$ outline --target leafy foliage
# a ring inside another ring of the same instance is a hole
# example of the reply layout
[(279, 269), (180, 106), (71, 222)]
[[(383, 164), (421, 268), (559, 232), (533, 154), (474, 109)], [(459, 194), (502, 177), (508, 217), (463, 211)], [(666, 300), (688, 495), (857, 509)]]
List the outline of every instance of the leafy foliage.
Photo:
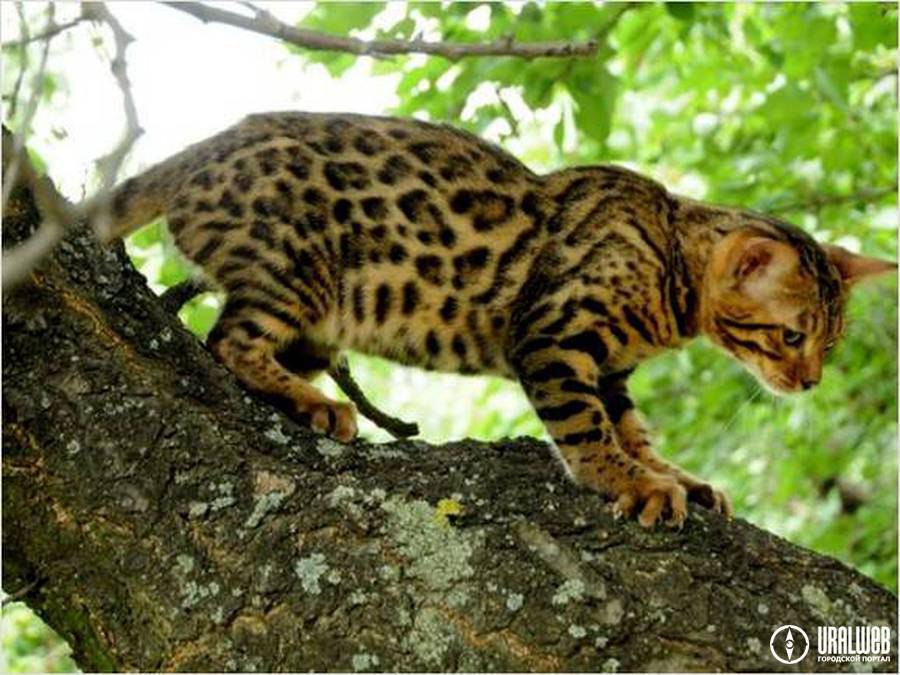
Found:
[(16, 602), (3, 607), (0, 619), (0, 672), (72, 672), (78, 670), (69, 655), (69, 647), (49, 628), (34, 615), (24, 604)]

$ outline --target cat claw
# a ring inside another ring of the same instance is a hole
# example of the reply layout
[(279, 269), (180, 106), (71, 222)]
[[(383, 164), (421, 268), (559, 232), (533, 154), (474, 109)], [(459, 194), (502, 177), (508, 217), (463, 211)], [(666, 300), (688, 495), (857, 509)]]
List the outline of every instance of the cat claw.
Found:
[(612, 514), (615, 521), (621, 520), (619, 519), (630, 517), (633, 513), (636, 502), (635, 497), (629, 493), (624, 493), (612, 504)]
[(640, 525), (645, 528), (651, 528), (658, 522), (678, 531), (682, 528), (687, 515), (687, 493), (683, 487), (673, 479), (661, 476), (646, 479), (637, 483), (630, 489), (621, 493), (613, 506), (613, 515), (615, 519), (633, 514), (639, 503), (643, 504), (637, 519)]

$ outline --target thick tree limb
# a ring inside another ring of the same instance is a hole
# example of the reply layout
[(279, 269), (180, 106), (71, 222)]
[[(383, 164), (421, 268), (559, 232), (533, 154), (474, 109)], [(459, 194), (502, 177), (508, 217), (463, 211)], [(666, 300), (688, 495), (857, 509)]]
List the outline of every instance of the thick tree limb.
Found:
[(333, 51), (380, 57), (416, 53), (439, 56), (453, 61), (467, 57), (506, 56), (528, 59), (543, 57), (589, 57), (595, 55), (598, 45), (596, 40), (581, 42), (560, 41), (523, 43), (508, 40), (486, 43), (467, 43), (433, 42), (418, 40), (374, 40), (368, 41), (345, 36), (337, 36), (292, 26), (257, 8), (253, 17), (228, 11), (216, 6), (194, 2), (163, 2), (166, 6), (187, 13), (204, 22), (222, 23), (279, 39), (287, 43), (307, 49), (321, 51)]
[[(795, 547), (740, 520), (730, 521), (695, 508), (682, 532), (646, 531), (631, 522), (616, 522), (596, 495), (572, 486), (543, 443), (527, 439), (486, 444), (469, 440), (437, 447), (418, 442), (343, 445), (312, 435), (245, 394), (152, 294), (119, 247), (103, 250), (86, 229), (70, 231), (38, 273), (3, 303), (3, 586), (14, 590), (40, 578), (27, 602), (72, 644), (76, 661), (85, 670), (305, 671), (343, 670), (590, 671), (782, 670), (767, 649), (774, 628), (789, 623), (805, 628), (814, 642), (816, 625), (889, 625), (896, 637), (896, 597), (837, 561)], [(5, 239), (24, 240), (40, 218), (27, 190), (17, 190), (3, 221)], [(846, 671), (846, 664), (815, 662), (815, 643), (800, 668)], [(877, 669), (895, 671), (896, 643), (889, 663), (875, 663)]]

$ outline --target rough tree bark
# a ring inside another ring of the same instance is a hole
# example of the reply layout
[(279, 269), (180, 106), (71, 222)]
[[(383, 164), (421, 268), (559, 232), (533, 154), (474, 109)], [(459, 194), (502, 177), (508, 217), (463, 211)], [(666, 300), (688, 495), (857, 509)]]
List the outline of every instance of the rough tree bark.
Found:
[[(436, 447), (420, 442), (340, 445), (308, 433), (244, 393), (173, 316), (166, 314), (119, 246), (103, 250), (84, 232), (74, 231), (32, 278), (32, 283), (6, 298), (3, 307), (3, 586), (9, 592), (38, 580), (26, 601), (72, 644), (77, 663), (89, 670), (487, 670), (804, 670), (828, 667), (810, 656), (797, 666), (782, 666), (769, 655), (772, 630), (788, 622), (806, 628), (814, 642), (817, 624), (887, 624), (896, 633), (896, 597), (835, 560), (805, 551), (754, 527), (694, 508), (683, 532), (645, 531), (632, 522), (615, 522), (597, 496), (570, 485), (545, 444), (524, 438), (487, 444), (467, 440)], [(39, 221), (27, 190), (19, 190), (10, 203), (4, 227), (5, 243), (23, 239)]]

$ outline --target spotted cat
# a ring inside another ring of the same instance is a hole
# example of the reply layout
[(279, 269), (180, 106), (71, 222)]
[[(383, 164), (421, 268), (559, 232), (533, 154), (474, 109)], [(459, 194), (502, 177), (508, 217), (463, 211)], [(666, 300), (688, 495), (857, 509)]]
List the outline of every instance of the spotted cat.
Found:
[(895, 269), (895, 265), (818, 244), (800, 229), (766, 216), (678, 197), (653, 180), (614, 165), (575, 167), (540, 176), (494, 145), (451, 127), (410, 120), (354, 115), (286, 112), (254, 115), (121, 184), (106, 210), (112, 212), (111, 236), (122, 236), (163, 213), (179, 248), (221, 286), (228, 298), (208, 342), (213, 353), (247, 388), (264, 394), (315, 430), (349, 442), (357, 433), (354, 408), (326, 397), (309, 382), (347, 348), (437, 370), (498, 375), (519, 379), (576, 481), (613, 497), (617, 511), (637, 515), (642, 526), (683, 524), (689, 499), (730, 514), (726, 495), (654, 454), (625, 386), (628, 376), (639, 362), (702, 334), (746, 365), (765, 384), (781, 393), (809, 389), (820, 380), (823, 358), (842, 333), (842, 310), (850, 286), (863, 277)]

